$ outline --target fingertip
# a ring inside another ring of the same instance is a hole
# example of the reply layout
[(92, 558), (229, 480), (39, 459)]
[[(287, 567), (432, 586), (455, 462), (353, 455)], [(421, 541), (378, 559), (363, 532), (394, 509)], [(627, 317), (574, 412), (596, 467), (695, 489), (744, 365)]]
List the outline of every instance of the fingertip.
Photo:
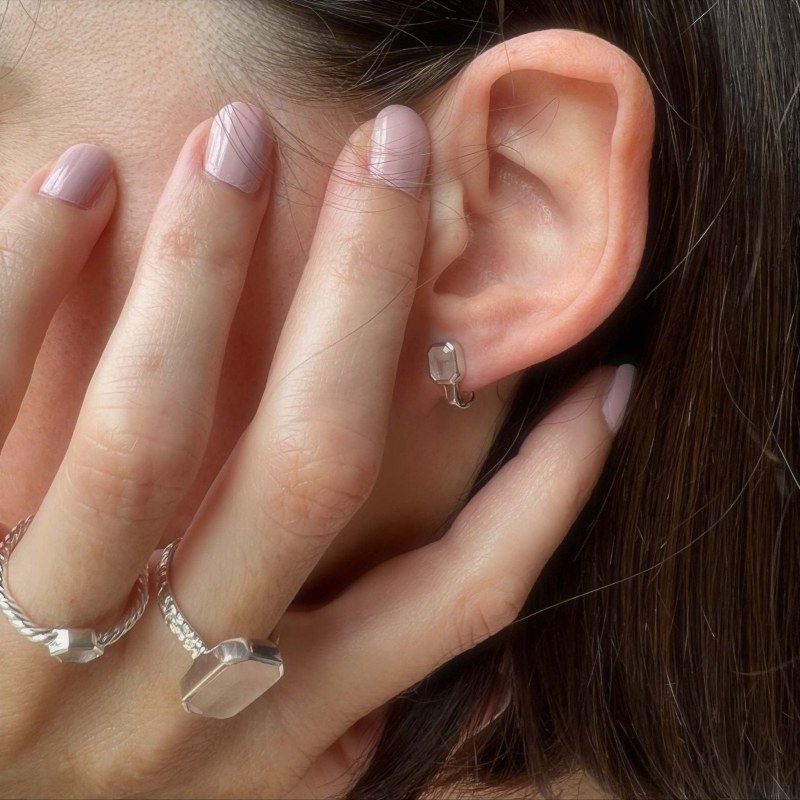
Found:
[(349, 180), (389, 188), (418, 200), (424, 195), (431, 156), (431, 141), (427, 124), (419, 114), (408, 106), (392, 105), (386, 107), (373, 119), (359, 126), (353, 133), (344, 147), (337, 165), (338, 172)]
[(383, 109), (375, 120), (371, 137), (369, 160), (369, 172), (375, 180), (389, 187), (403, 191), (417, 199), (421, 196), (425, 184), (431, 152), (431, 143), (427, 125), (420, 115), (410, 107), (401, 105), (390, 105)]
[(38, 189), (38, 194), (85, 210), (95, 207), (100, 199), (108, 199), (104, 195), (110, 184), (115, 184), (114, 175), (114, 161), (106, 149), (100, 146), (88, 143), (79, 143), (67, 148), (50, 168)]
[(263, 109), (259, 106), (241, 101), (236, 101), (221, 108), (210, 123), (202, 160), (204, 171), (214, 179), (232, 186), (246, 194), (255, 194), (265, 185), (275, 140), (274, 130), (271, 121)]
[(375, 120), (372, 119), (358, 126), (351, 134), (343, 146), (336, 160), (332, 174), (345, 182), (352, 182), (355, 180), (363, 184), (369, 175), (369, 162), (371, 143)]
[(561, 431), (565, 425), (570, 425), (579, 420), (585, 420), (587, 414), (596, 427), (598, 422), (604, 431), (607, 427), (602, 412), (602, 403), (614, 379), (616, 372), (614, 367), (602, 366), (582, 376), (555, 404), (536, 426), (520, 448), (520, 454), (525, 455), (540, 447), (542, 438)]
[(632, 364), (626, 363), (617, 368), (613, 379), (603, 401), (602, 410), (605, 419), (612, 434), (616, 434), (622, 423), (629, 403), (637, 372)]

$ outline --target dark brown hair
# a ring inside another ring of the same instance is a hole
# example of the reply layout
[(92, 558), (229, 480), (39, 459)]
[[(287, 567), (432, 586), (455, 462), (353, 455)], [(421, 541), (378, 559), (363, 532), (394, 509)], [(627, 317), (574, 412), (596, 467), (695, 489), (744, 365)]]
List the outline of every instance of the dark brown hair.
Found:
[[(800, 511), (798, 507), (797, 327), (800, 184), (800, 7), (795, 0), (535, 0), (272, 0), (261, 13), (281, 18), (281, 37), (270, 37), (270, 67), (281, 71), (281, 90), (310, 100), (333, 96), (370, 112), (389, 101), (421, 105), (476, 54), (505, 37), (538, 28), (576, 28), (604, 37), (633, 56), (650, 79), (657, 105), (657, 134), (652, 170), (649, 236), (638, 280), (621, 308), (599, 331), (570, 351), (527, 372), (470, 497), (511, 457), (553, 400), (581, 375), (600, 363), (637, 362), (638, 389), (603, 476), (584, 512), (539, 579), (517, 623), (453, 660), (392, 702), (386, 728), (370, 763), (348, 798), (378, 800), (417, 798), (449, 784), (533, 788), (552, 796), (554, 780), (579, 767), (619, 797), (800, 798)], [(511, 709), (454, 755), (450, 752), (476, 712), (499, 685), (513, 690)]]

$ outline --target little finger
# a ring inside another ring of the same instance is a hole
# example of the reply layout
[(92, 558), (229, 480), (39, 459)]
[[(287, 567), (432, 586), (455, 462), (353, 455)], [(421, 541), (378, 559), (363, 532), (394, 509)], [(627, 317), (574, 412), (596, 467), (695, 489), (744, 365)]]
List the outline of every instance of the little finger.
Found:
[[(282, 629), (282, 651), (293, 666), (290, 686), (287, 680), (280, 695), (282, 716), (310, 747), (324, 745), (331, 732), (344, 729), (419, 681), (446, 662), (510, 625), (516, 618), (546, 562), (565, 537), (600, 476), (636, 373), (631, 365), (624, 365), (611, 375), (606, 368), (586, 377), (530, 434), (516, 455), (469, 501), (444, 538), (378, 565), (326, 606), (297, 616), (302, 625), (289, 625), (289, 614)], [(302, 641), (294, 641), (293, 631), (302, 631)], [(291, 659), (295, 646), (303, 656)]]

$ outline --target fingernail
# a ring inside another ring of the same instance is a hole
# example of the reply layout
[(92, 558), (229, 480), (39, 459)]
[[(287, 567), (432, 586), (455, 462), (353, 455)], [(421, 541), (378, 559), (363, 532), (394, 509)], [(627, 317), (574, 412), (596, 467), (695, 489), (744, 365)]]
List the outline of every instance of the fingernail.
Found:
[(430, 151), (430, 139), (427, 126), (420, 116), (408, 106), (392, 105), (383, 109), (376, 118), (373, 130), (370, 157), (370, 173), (379, 181), (417, 197), (421, 195), (423, 182), (425, 178)]
[(222, 108), (214, 118), (209, 136), (205, 154), (204, 169), (214, 177), (247, 193), (255, 193), (262, 183), (273, 138), (270, 124), (264, 112), (256, 106), (237, 101)]
[(69, 203), (83, 207), (90, 207), (113, 171), (113, 160), (104, 148), (94, 145), (81, 143), (74, 145), (66, 150), (60, 157), (39, 190), (40, 194), (62, 200)]
[(622, 364), (617, 370), (610, 388), (605, 397), (602, 408), (603, 414), (612, 433), (616, 433), (621, 425), (631, 394), (636, 374), (636, 368), (630, 364)]

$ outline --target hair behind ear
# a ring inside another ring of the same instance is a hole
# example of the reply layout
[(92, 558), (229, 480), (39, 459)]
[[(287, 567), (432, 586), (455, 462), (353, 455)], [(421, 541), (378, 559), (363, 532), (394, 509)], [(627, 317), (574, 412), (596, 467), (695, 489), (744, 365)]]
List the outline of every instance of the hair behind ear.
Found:
[[(795, 711), (800, 704), (800, 551), (791, 532), (800, 528), (795, 464), (800, 456), (796, 417), (797, 397), (800, 177), (800, 115), (793, 113), (800, 76), (800, 15), (788, 8), (753, 3), (704, 6), (661, 0), (594, 2), (542, 0), (532, 14), (527, 3), (506, 1), (511, 26), (527, 29), (556, 24), (604, 34), (641, 62), (656, 91), (658, 124), (650, 190), (649, 234), (638, 279), (616, 312), (594, 334), (557, 358), (528, 370), (470, 496), (510, 457), (556, 396), (598, 362), (631, 361), (639, 365), (638, 403), (630, 409), (603, 478), (567, 540), (548, 563), (517, 624), (451, 662), (398, 699), (373, 759), (347, 798), (429, 798), (435, 784), (464, 794), (486, 783), (502, 792), (535, 786), (543, 796), (554, 796), (557, 779), (580, 766), (613, 796), (626, 798), (800, 796), (800, 730)], [(464, 720), (495, 687), (491, 667), (501, 657), (511, 666), (512, 711), (458, 757), (445, 761)]]

